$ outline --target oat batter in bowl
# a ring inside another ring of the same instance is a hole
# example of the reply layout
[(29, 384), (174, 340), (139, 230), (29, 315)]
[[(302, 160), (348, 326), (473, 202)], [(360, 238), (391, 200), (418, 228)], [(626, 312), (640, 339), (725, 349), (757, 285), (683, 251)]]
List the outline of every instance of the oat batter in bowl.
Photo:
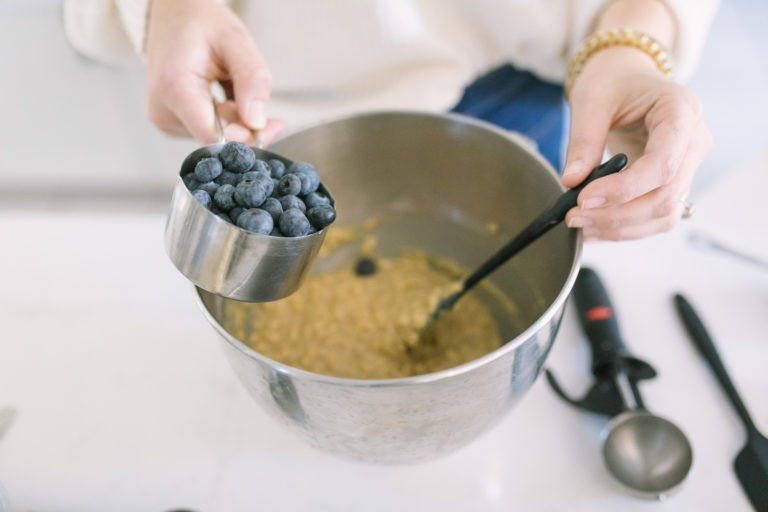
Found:
[[(431, 257), (424, 252), (413, 250), (394, 257), (378, 258), (376, 273), (358, 277), (352, 264), (333, 271), (311, 276), (296, 293), (280, 301), (256, 304), (228, 301), (225, 306), (226, 330), (258, 352), (276, 361), (312, 372), (339, 377), (370, 379), (398, 378), (433, 372), (459, 365), (482, 356), (498, 348), (502, 342), (495, 320), (485, 303), (471, 293), (464, 297), (451, 312), (443, 315), (424, 339), (414, 346), (408, 346), (414, 330), (420, 327), (439, 299), (442, 290), (455, 284), (462, 273), (458, 266), (447, 260)], [(499, 293), (492, 294), (503, 300)]]

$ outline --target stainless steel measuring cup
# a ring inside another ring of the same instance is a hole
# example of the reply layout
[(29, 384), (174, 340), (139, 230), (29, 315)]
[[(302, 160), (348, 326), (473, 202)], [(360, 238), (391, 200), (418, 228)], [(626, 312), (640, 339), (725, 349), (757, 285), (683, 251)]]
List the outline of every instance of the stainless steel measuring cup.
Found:
[(693, 451), (687, 436), (679, 427), (667, 419), (642, 409), (633, 409), (622, 413), (613, 419), (604, 429), (602, 453), (604, 463), (611, 476), (625, 489), (633, 495), (647, 499), (664, 500), (677, 490), (686, 478), (693, 464)]
[[(299, 237), (278, 237), (250, 232), (220, 218), (194, 198), (182, 180), (182, 176), (194, 171), (195, 164), (202, 158), (217, 155), (225, 143), (221, 122), (216, 114), (219, 142), (200, 148), (188, 155), (183, 162), (175, 185), (165, 229), (164, 241), (167, 254), (177, 269), (195, 285), (216, 295), (247, 302), (265, 302), (284, 298), (298, 289), (308, 273), (326, 235), (327, 227), (314, 233)], [(286, 157), (252, 146), (258, 160), (278, 159), (289, 167), (293, 162)], [(318, 191), (328, 196), (333, 206), (336, 202), (322, 183)]]

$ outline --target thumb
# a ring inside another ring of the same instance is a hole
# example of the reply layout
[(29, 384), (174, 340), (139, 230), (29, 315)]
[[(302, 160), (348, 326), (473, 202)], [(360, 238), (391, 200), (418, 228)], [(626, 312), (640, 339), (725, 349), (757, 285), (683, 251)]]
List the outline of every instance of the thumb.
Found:
[(582, 182), (595, 166), (600, 164), (611, 124), (611, 118), (608, 106), (583, 101), (572, 103), (571, 108), (570, 136), (568, 144), (566, 160), (562, 180), (563, 185), (570, 188), (575, 186)]
[(266, 105), (270, 94), (272, 82), (271, 74), (262, 56), (248, 33), (244, 30), (244, 34), (240, 37), (225, 38), (220, 49), (223, 62), (232, 81), (233, 85), (234, 98), (239, 116), (245, 125), (252, 129), (264, 129), (267, 124)]

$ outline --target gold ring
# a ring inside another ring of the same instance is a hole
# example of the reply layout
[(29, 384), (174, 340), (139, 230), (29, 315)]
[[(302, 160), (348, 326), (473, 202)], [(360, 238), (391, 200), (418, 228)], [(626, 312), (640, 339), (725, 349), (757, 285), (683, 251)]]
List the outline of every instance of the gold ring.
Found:
[(687, 219), (691, 218), (695, 211), (695, 205), (688, 200), (688, 193), (686, 193), (680, 200), (684, 207), (681, 217), (683, 219)]

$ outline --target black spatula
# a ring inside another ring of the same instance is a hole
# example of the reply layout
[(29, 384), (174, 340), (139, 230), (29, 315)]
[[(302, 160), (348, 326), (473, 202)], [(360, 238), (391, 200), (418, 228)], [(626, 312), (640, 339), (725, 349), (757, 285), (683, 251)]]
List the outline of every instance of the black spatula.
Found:
[(692, 307), (684, 297), (678, 294), (674, 299), (679, 314), (700, 354), (706, 359), (742, 420), (747, 430), (747, 443), (737, 456), (734, 462), (734, 468), (743, 489), (755, 509), (761, 512), (768, 511), (768, 439), (759, 432), (734, 386), (721, 360), (713, 342), (699, 318)]
[(509, 242), (464, 279), (459, 290), (441, 300), (428, 318), (423, 330), (432, 323), (444, 312), (451, 310), (459, 299), (485, 277), (562, 221), (569, 210), (577, 205), (577, 198), (581, 191), (589, 184), (598, 179), (618, 172), (626, 166), (627, 158), (625, 154), (619, 153), (592, 170), (590, 174), (577, 186), (566, 191), (558, 197), (556, 201), (543, 211), (525, 227)]

